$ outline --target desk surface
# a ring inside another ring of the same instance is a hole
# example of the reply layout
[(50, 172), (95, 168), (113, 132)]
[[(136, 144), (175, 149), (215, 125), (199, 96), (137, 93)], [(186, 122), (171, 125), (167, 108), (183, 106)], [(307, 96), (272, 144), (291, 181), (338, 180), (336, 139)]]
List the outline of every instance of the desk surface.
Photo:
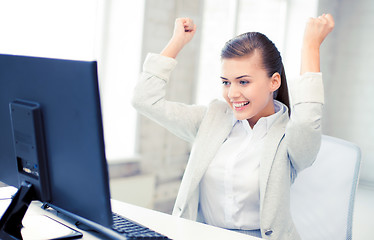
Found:
[[(112, 210), (117, 213), (152, 229), (167, 236), (172, 239), (179, 240), (204, 239), (225, 239), (252, 240), (258, 239), (260, 238), (253, 237), (223, 229), (199, 223), (152, 210), (125, 203), (114, 200), (112, 200)], [(74, 221), (56, 213), (56, 211), (50, 210), (41, 210), (41, 202), (33, 201), (29, 208), (24, 219), (27, 223), (32, 222), (37, 222), (32, 219), (42, 215), (46, 215), (63, 223), (83, 233), (83, 239), (102, 239), (99, 235), (77, 229), (74, 224)], [(5, 198), (12, 192), (9, 188), (0, 188), (0, 199)], [(0, 216), (2, 215), (10, 201), (11, 200), (0, 200)], [(34, 230), (37, 232), (41, 230)]]

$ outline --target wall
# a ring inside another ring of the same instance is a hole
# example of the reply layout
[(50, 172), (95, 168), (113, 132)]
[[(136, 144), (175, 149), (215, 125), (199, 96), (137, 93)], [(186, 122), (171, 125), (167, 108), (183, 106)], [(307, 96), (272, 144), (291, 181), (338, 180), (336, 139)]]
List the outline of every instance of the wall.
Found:
[(325, 108), (323, 126), (323, 133), (345, 139), (359, 145), (362, 151), (361, 184), (374, 185), (374, 127), (371, 126), (374, 121), (374, 104), (371, 98), (374, 94), (374, 82), (371, 76), (374, 66), (374, 13), (374, 1), (370, 0), (320, 0), (319, 5), (319, 14), (329, 12), (333, 14), (336, 24), (335, 28), (332, 33), (323, 45), (321, 49), (321, 69), (323, 73), (325, 81)]

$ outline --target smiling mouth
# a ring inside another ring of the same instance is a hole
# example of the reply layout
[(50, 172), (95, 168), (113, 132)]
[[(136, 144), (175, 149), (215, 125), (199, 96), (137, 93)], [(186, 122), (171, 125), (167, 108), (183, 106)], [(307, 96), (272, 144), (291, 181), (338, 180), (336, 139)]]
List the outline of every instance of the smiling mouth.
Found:
[(234, 103), (233, 104), (234, 107), (237, 108), (241, 108), (249, 104), (251, 102), (247, 101), (249, 102)]

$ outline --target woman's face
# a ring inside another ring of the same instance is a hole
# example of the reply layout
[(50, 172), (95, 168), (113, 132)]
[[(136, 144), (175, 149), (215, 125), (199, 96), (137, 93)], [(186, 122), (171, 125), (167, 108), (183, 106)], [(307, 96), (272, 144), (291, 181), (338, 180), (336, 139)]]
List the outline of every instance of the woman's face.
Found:
[(249, 56), (237, 58), (223, 59), (222, 62), (222, 73), (221, 77), (223, 88), (223, 96), (233, 111), (235, 116), (239, 120), (248, 120), (251, 127), (253, 127), (261, 117), (265, 117), (274, 114), (273, 92), (279, 88), (281, 80), (279, 74), (275, 73), (272, 77), (268, 77), (266, 72), (262, 65), (261, 55), (256, 51)]

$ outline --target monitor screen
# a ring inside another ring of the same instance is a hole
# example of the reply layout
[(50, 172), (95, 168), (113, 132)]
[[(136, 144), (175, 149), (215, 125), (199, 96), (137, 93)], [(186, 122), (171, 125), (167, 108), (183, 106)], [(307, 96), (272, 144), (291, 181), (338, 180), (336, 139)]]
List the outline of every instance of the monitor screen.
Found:
[(48, 181), (50, 188), (49, 198), (48, 202), (52, 205), (107, 227), (112, 225), (107, 163), (105, 157), (103, 133), (96, 62), (54, 59), (0, 54), (0, 181), (19, 188), (19, 172), (13, 139), (12, 124), (10, 110), (10, 104), (16, 102), (31, 102), (39, 106), (42, 126), (44, 134), (44, 150), (47, 163)]

